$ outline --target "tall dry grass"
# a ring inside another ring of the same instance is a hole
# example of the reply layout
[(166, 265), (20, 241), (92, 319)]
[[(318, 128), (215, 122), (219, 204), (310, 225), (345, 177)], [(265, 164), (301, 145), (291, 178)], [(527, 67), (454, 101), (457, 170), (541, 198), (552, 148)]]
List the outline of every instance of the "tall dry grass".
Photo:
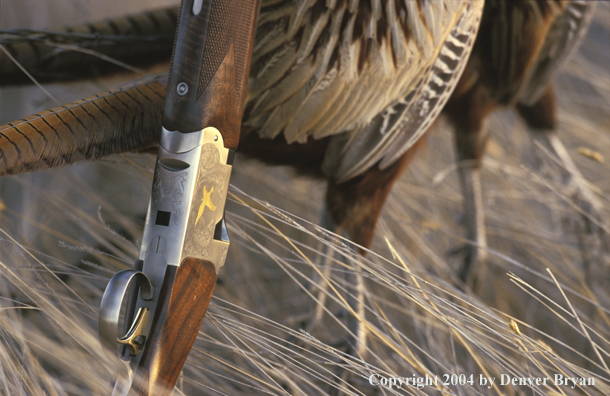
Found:
[[(464, 244), (460, 193), (456, 176), (451, 131), (441, 120), (427, 138), (427, 145), (395, 187), (383, 211), (371, 252), (364, 258), (354, 253), (350, 242), (319, 227), (324, 189), (322, 182), (295, 176), (289, 169), (267, 167), (240, 157), (236, 160), (227, 215), (232, 245), (204, 323), (178, 384), (177, 394), (196, 395), (339, 395), (435, 394), (468, 395), (610, 394), (610, 298), (608, 253), (601, 246), (609, 237), (588, 233), (587, 223), (571, 201), (557, 165), (530, 138), (523, 124), (510, 112), (498, 112), (489, 123), (491, 137), (483, 177), (489, 246), (488, 265), (481, 269), (477, 290), (464, 289), (455, 276), (463, 257), (451, 253)], [(96, 343), (97, 312), (104, 286), (115, 271), (130, 267), (137, 255), (150, 188), (154, 158), (149, 155), (124, 154), (97, 163), (0, 179), (0, 395), (106, 395), (115, 364)], [(559, 134), (587, 180), (605, 205), (604, 218), (610, 217), (610, 6), (601, 3), (593, 26), (577, 56), (557, 78), (560, 113)], [(21, 26), (41, 27), (68, 24), (102, 15), (103, 10), (118, 16), (118, 9), (94, 3), (56, 0), (28, 8), (3, 1), (0, 16), (1, 28), (11, 27), (7, 15), (19, 13)], [(360, 356), (346, 355), (347, 320), (354, 308), (345, 305), (357, 291), (351, 281), (356, 270), (365, 276), (364, 298), (367, 350)], [(0, 89), (0, 121), (6, 122), (54, 105), (37, 87)], [(45, 87), (63, 103), (117, 84), (128, 76)], [(439, 376), (438, 386), (388, 388), (368, 384), (371, 374), (389, 377)], [(548, 378), (547, 386), (500, 386), (501, 376)], [(554, 375), (593, 378), (596, 386), (553, 386)], [(307, 324), (319, 304), (317, 290), (326, 285), (326, 304), (320, 324), (310, 328)], [(444, 374), (475, 380), (473, 384), (442, 385)], [(497, 378), (493, 387), (479, 386), (480, 376)], [(327, 275), (322, 265), (334, 262)], [(61, 18), (43, 21), (42, 14)]]

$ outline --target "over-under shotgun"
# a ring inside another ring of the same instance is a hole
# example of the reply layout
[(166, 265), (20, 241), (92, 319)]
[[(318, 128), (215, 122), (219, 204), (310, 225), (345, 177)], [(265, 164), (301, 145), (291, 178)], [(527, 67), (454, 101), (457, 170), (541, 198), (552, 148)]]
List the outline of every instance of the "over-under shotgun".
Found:
[[(224, 209), (234, 151), (238, 144), (247, 78), (259, 5), (258, 0), (183, 0), (166, 94), (162, 130), (151, 196), (139, 259), (136, 268), (119, 272), (111, 280), (102, 298), (99, 327), (102, 344), (117, 352), (125, 364), (120, 364), (116, 376), (113, 395), (170, 395), (199, 330), (211, 297), (220, 267), (224, 264), (229, 244), (224, 223)], [(122, 304), (127, 306), (125, 335), (117, 337), (117, 328)], [(130, 301), (123, 301), (126, 294), (132, 294)]]

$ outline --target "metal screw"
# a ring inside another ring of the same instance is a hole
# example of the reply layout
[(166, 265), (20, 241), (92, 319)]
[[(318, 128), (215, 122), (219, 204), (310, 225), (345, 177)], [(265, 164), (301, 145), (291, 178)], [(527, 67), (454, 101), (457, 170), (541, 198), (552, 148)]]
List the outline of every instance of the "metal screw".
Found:
[(214, 137), (214, 141), (218, 141), (218, 135), (215, 135)]
[(133, 341), (134, 343), (138, 345), (142, 345), (144, 342), (144, 337), (140, 335), (140, 336), (135, 337)]
[(182, 82), (177, 85), (177, 91), (178, 95), (183, 96), (187, 93), (189, 89), (187, 84), (184, 82)]

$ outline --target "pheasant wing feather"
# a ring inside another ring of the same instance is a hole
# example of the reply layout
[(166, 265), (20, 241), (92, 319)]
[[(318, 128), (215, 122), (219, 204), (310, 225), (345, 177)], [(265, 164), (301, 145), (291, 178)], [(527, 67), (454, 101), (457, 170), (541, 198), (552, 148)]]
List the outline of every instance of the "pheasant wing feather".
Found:
[[(438, 11), (433, 14), (438, 16), (434, 20), (446, 23), (439, 38), (435, 51), (430, 54), (426, 60), (418, 65), (424, 71), (418, 74), (418, 78), (402, 82), (408, 87), (407, 92), (383, 109), (369, 122), (356, 128), (345, 136), (335, 136), (330, 144), (323, 166), (324, 171), (338, 181), (344, 181), (360, 174), (378, 163), (382, 169), (391, 165), (422, 136), (436, 118), (453, 91), (464, 68), (474, 43), (482, 11), (482, 2), (474, 1), (463, 1), (460, 8), (444, 8), (453, 12), (450, 16)], [(433, 6), (429, 2), (423, 9), (429, 9)]]
[(535, 103), (545, 91), (550, 81), (578, 47), (590, 25), (597, 2), (582, 0), (578, 1), (571, 1), (560, 14), (555, 17), (540, 51), (534, 62), (528, 83), (520, 97), (520, 101), (528, 106)]
[(594, 10), (596, 1), (566, 0), (541, 1), (528, 0), (509, 2), (502, 0), (488, 0), (486, 4), (483, 18), (484, 30), (489, 33), (478, 40), (479, 56), (484, 57), (483, 61), (487, 66), (485, 83), (492, 88), (494, 100), (503, 105), (510, 105), (519, 102), (530, 105), (536, 102), (543, 93), (552, 77), (575, 49), (586, 31)]
[(282, 133), (289, 143), (333, 136), (324, 166), (325, 172), (336, 179), (345, 180), (360, 173), (382, 160), (382, 166), (388, 166), (419, 138), (436, 117), (453, 89), (473, 44), (484, 3), (476, 0), (445, 0), (440, 2), (401, 0), (365, 1), (286, 0), (282, 2), (263, 0), (257, 36), (258, 44), (254, 50), (249, 88), (250, 94), (244, 124), (264, 137), (273, 138)]

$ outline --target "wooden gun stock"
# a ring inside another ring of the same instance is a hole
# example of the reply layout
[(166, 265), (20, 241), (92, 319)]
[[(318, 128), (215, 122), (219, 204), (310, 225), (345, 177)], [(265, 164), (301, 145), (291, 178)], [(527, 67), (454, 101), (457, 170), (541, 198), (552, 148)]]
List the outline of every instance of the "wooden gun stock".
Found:
[[(209, 223), (220, 227), (230, 172), (231, 155), (227, 149), (236, 149), (239, 139), (245, 92), (258, 11), (258, 0), (183, 0), (172, 65), (166, 92), (162, 135), (154, 186), (145, 232), (146, 243), (141, 254), (144, 259), (143, 271), (160, 291), (155, 304), (153, 318), (139, 360), (131, 362), (136, 365), (129, 395), (170, 395), (198, 333), (212, 295), (218, 271), (225, 259), (229, 241), (222, 238), (212, 240), (207, 248), (191, 239), (190, 235), (204, 235), (202, 228)], [(161, 242), (170, 240), (179, 233), (184, 233), (180, 256), (164, 256), (165, 247), (160, 251)], [(171, 204), (160, 203), (173, 193), (176, 178), (180, 178), (183, 190), (178, 191)], [(190, 198), (188, 206), (176, 210), (176, 201), (181, 206), (186, 195)], [(202, 141), (193, 146), (193, 136), (201, 136)], [(207, 214), (215, 217), (196, 223)], [(163, 269), (157, 265), (166, 265), (163, 278), (159, 278)], [(209, 256), (214, 242), (216, 256)], [(213, 177), (206, 176), (207, 172), (216, 172)], [(160, 212), (167, 220), (159, 220)], [(160, 184), (164, 186), (166, 192), (161, 192)], [(214, 157), (207, 153), (219, 153)]]
[(168, 266), (160, 293), (157, 310), (153, 319), (150, 335), (147, 341), (140, 364), (137, 370), (130, 395), (170, 395), (174, 387), (183, 366), (199, 331), (215, 286), (217, 276), (214, 264), (208, 261), (192, 258), (186, 258), (179, 267), (173, 266)]
[(200, 13), (195, 17), (192, 8), (192, 0), (183, 0), (178, 33), (167, 90), (163, 124), (167, 130), (187, 133), (209, 127), (215, 127), (222, 133), (226, 148), (236, 149), (239, 137), (246, 85), (250, 62), (258, 9), (258, 0), (203, 0)]

